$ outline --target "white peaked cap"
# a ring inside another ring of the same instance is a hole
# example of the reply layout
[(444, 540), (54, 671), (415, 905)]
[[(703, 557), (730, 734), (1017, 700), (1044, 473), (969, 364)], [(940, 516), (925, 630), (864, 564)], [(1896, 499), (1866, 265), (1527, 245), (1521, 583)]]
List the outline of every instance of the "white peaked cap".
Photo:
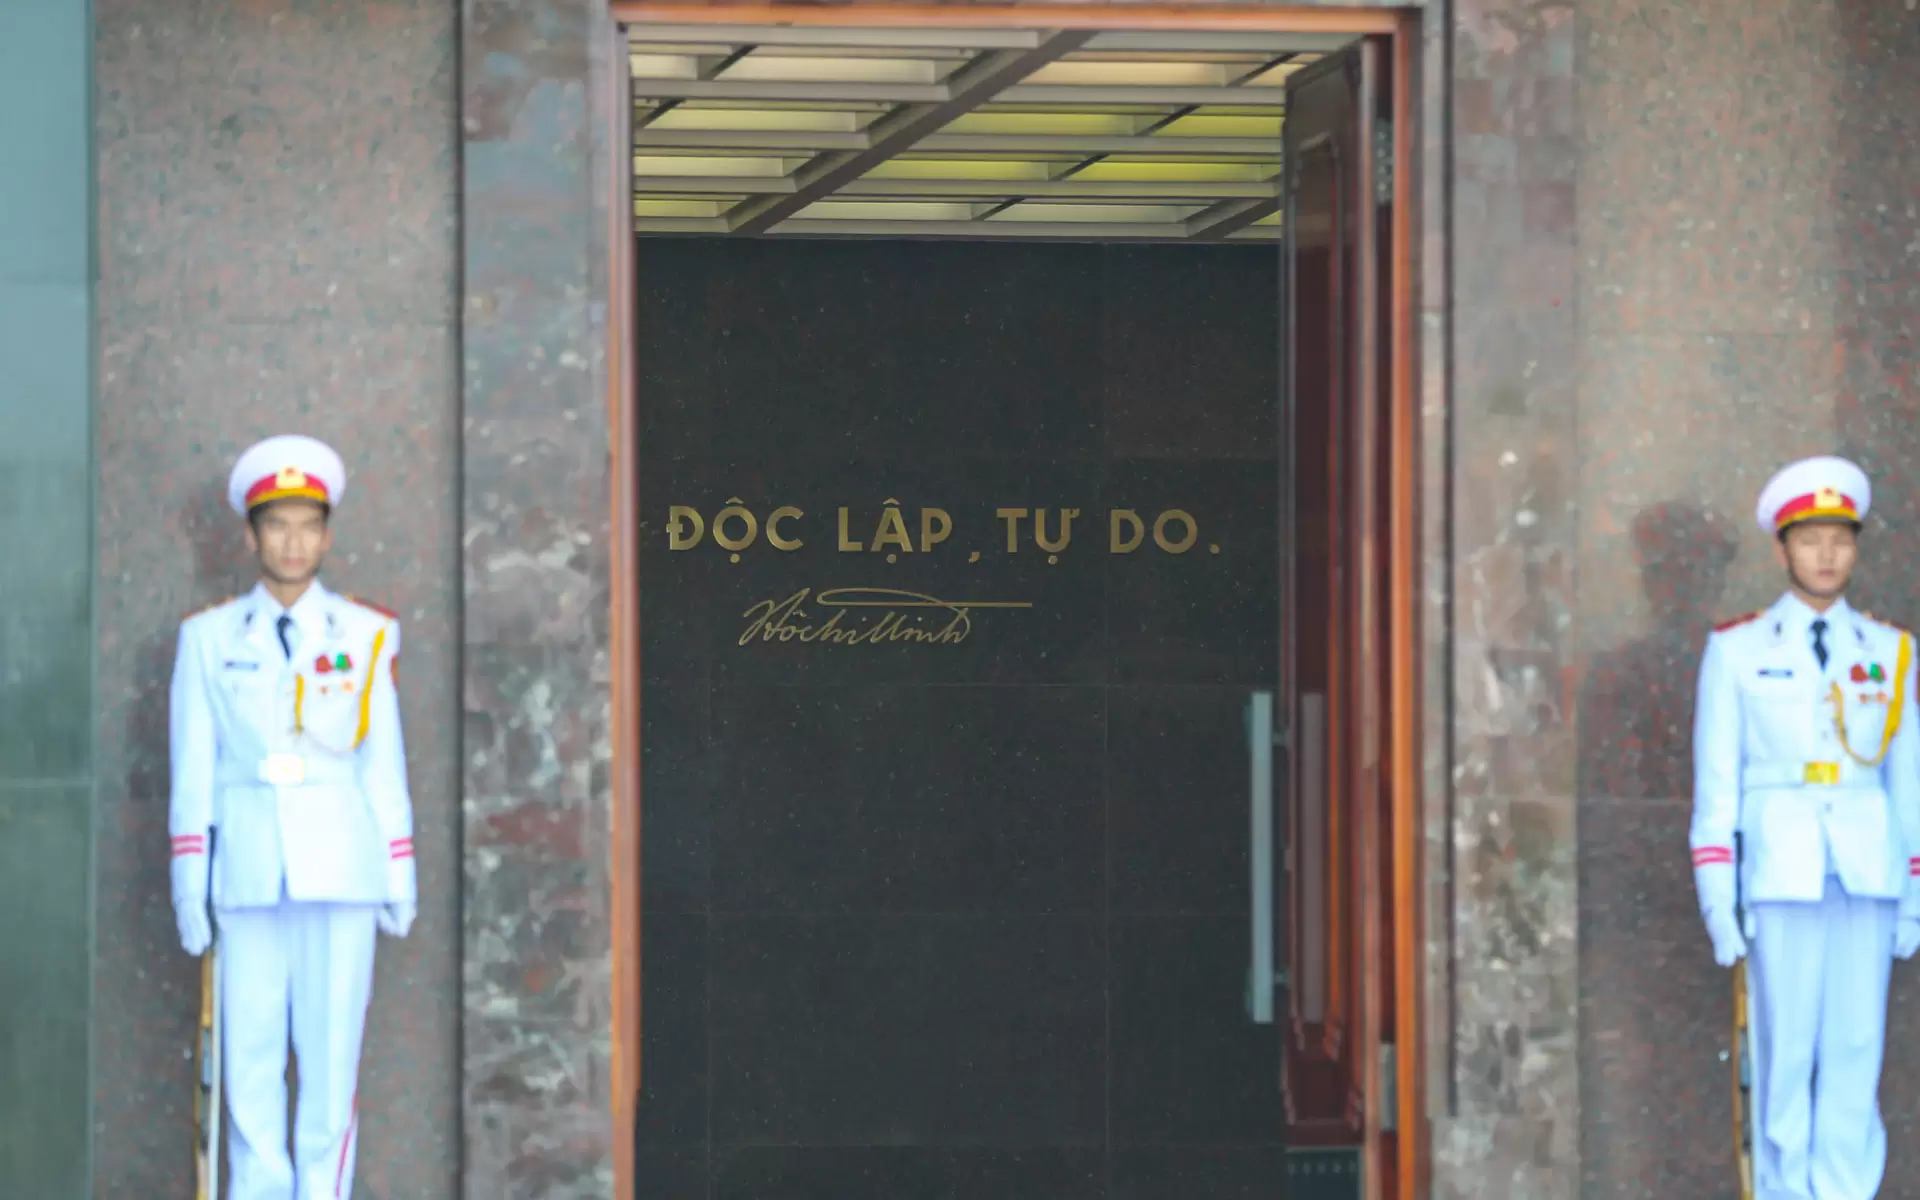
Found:
[(342, 459), (328, 444), (304, 435), (278, 435), (259, 442), (240, 455), (229, 478), (228, 499), (235, 512), (243, 516), (260, 506), (278, 499), (303, 498), (337, 506), (346, 489), (346, 475)]
[(1829, 455), (1802, 459), (1779, 470), (1760, 492), (1756, 508), (1756, 521), (1762, 531), (1773, 536), (1792, 525), (1809, 520), (1837, 520), (1858, 522), (1865, 518), (1871, 503), (1871, 485), (1863, 469), (1845, 459)]

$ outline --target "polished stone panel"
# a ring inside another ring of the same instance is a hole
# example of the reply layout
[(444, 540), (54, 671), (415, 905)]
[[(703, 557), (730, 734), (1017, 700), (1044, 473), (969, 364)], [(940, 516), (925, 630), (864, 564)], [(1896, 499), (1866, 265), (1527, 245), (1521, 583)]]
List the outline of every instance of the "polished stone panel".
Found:
[(400, 688), (416, 823), (422, 913), (406, 942), (381, 941), (361, 1084), (360, 1178), (374, 1197), (450, 1194), (460, 1171), (458, 1020), (448, 1019), (459, 984), (461, 870), (458, 814), (457, 241), (456, 12), (447, 6), (391, 0), (349, 5), (132, 3), (94, 4), (94, 132), (99, 204), (98, 384), (93, 435), (99, 463), (96, 741), (100, 815), (95, 834), (99, 951), (95, 964), (95, 1188), (98, 1195), (187, 1195), (191, 1190), (191, 1034), (199, 991), (195, 964), (180, 953), (166, 895), (166, 685), (179, 618), (251, 585), (240, 527), (223, 502), (232, 457), (257, 437), (288, 430), (309, 432), (338, 446), (350, 470), (327, 581), (398, 611), (405, 634)]
[(718, 1145), (882, 1146), (1099, 1145), (1105, 1125), (1104, 1014), (1107, 1002), (1099, 917), (1028, 915), (727, 916), (714, 918), (710, 960), (710, 1038), (713, 1141)]
[(712, 904), (717, 913), (1096, 913), (1101, 909), (1105, 815), (1102, 762), (1108, 740), (1098, 688), (914, 687), (726, 688), (715, 697), (714, 753), (720, 769), (712, 797)]
[(85, 870), (91, 833), (92, 787), (88, 780), (56, 782), (0, 781), (0, 878), (8, 890), (11, 915), (0, 935), (0, 961), (8, 964), (9, 992), (0, 1029), (0, 1084), (7, 1099), (0, 1103), (0, 1189), (11, 1195), (82, 1195), (89, 1177), (89, 1080), (84, 1069), (92, 1040), (88, 1026), (91, 899)]
[(1097, 1151), (1052, 1148), (940, 1150), (879, 1146), (846, 1151), (791, 1147), (755, 1147), (726, 1151), (717, 1163), (710, 1195), (716, 1200), (755, 1200), (777, 1194), (785, 1200), (888, 1200), (908, 1196), (930, 1200), (1096, 1200), (1103, 1195), (1101, 1158)]
[(465, 1179), (469, 1195), (601, 1200), (613, 1191), (611, 1063), (611, 899), (609, 887), (609, 508), (607, 374), (608, 169), (626, 158), (606, 145), (615, 36), (601, 5), (580, 0), (512, 0), (464, 5), (461, 15), (459, 180), (462, 188), (462, 668), (465, 921), (463, 966)]
[[(1432, 1092), (1435, 1197), (1464, 1200), (1499, 1194), (1558, 1200), (1576, 1195), (1580, 1157), (1579, 1070), (1576, 1058), (1575, 715), (1566, 685), (1577, 668), (1572, 630), (1577, 469), (1575, 251), (1576, 49), (1580, 26), (1573, 5), (1460, 0), (1432, 13), (1451, 27), (1449, 243), (1440, 262), (1450, 286), (1450, 391), (1445, 409), (1429, 408), (1428, 432), (1447, 438), (1446, 475), (1429, 475), (1424, 497), (1449, 517), (1445, 557), (1427, 553), (1425, 586), (1446, 606), (1449, 689), (1442, 707), (1452, 730), (1443, 750), (1429, 738), (1428, 807), (1449, 803), (1439, 892), (1430, 893), (1430, 961), (1451, 964), (1428, 988), (1447, 1037), (1430, 1048), (1444, 1067)], [(1429, 295), (1426, 334), (1438, 335)]]
[[(1279, 353), (1250, 360), (1247, 347), (1271, 345), (1276, 301), (1278, 248), (1250, 253), (1234, 246), (1113, 246), (1102, 258), (1103, 355), (1105, 363), (1107, 453), (1120, 457), (1267, 460), (1278, 433)], [(1170, 344), (1163, 331), (1181, 325), (1195, 312), (1208, 312), (1209, 321)], [(1168, 397), (1205, 397), (1203, 405), (1168, 403)]]
[[(911, 244), (877, 240), (847, 243), (702, 242), (701, 265), (709, 295), (725, 297), (710, 344), (711, 454), (777, 462), (820, 457), (888, 458), (911, 452), (913, 468), (955, 457), (1097, 456), (1103, 379), (1085, 368), (1099, 358), (1102, 330), (1099, 304), (1058, 302), (1061, 295), (1090, 296), (1099, 288), (1102, 259), (1085, 251), (995, 244)], [(695, 251), (649, 240), (643, 244), (638, 271), (656, 287), (671, 288), (685, 269), (674, 257)], [(931, 284), (958, 277), (970, 281), (963, 289)], [(911, 273), (899, 270), (903, 253), (917, 266)]]
[(92, 1151), (89, 1061), (95, 1049), (90, 961), (94, 951), (91, 834), (95, 811), (90, 711), (94, 703), (92, 628), (95, 609), (92, 440), (93, 202), (87, 121), (92, 82), (89, 9), (55, 0), (23, 0), (0, 8), (0, 337), (0, 670), (0, 909), (9, 914), (0, 947), (0, 1196), (80, 1196), (89, 1185)]
[(1113, 913), (1146, 916), (1197, 916), (1245, 918), (1249, 902), (1249, 763), (1245, 727), (1247, 695), (1245, 688), (1127, 686), (1110, 689), (1107, 695), (1107, 794), (1109, 904)]
[[(1770, 603), (1783, 584), (1751, 511), (1756, 490), (1782, 462), (1810, 453), (1855, 456), (1873, 475), (1875, 500), (1855, 593), (1858, 602), (1904, 624), (1920, 617), (1909, 560), (1920, 543), (1914, 480), (1915, 346), (1920, 269), (1912, 252), (1920, 85), (1907, 66), (1920, 48), (1920, 29), (1903, 9), (1861, 2), (1720, 4), (1662, 10), (1606, 1), (1580, 4), (1579, 383), (1579, 735), (1580, 1043), (1584, 1195), (1731, 1194), (1732, 1147), (1728, 1123), (1731, 996), (1726, 972), (1712, 964), (1685, 855), (1691, 796), (1691, 712), (1699, 654), (1710, 624)], [(1897, 964), (1882, 1101), (1890, 1123), (1886, 1197), (1917, 1196), (1912, 971)]]
[(660, 1148), (642, 1144), (637, 1152), (635, 1188), (636, 1194), (652, 1200), (709, 1200), (709, 1177), (706, 1148)]
[(704, 1152), (708, 1140), (709, 1088), (709, 919), (702, 915), (670, 916), (657, 914), (650, 917), (642, 947), (643, 1060), (646, 1064), (637, 1121), (637, 1141), (641, 1147), (656, 1150), (698, 1147), (701, 1153), (700, 1180), (704, 1189)]
[(68, 781), (88, 777), (93, 751), (88, 715), (94, 700), (90, 682), (93, 654), (91, 619), (92, 472), (86, 455), (89, 439), (84, 403), (51, 403), (39, 415), (22, 411), (57, 396), (84, 397), (87, 389), (88, 305), (84, 286), (15, 288), (0, 282), (0, 360), (41, 360), (41, 372), (67, 378), (36, 380), (14, 393), (23, 404), (0, 404), (0, 413), (13, 408), (15, 420), (37, 424), (34, 437), (4, 443), (16, 450), (0, 453), (0, 537), (8, 565), (0, 574), (0, 661), (6, 664), (0, 683), (0, 778)]
[(1275, 1196), (1288, 1196), (1298, 1200), (1309, 1200), (1288, 1179), (1289, 1160), (1284, 1147), (1272, 1144), (1248, 1146), (1159, 1146), (1123, 1149), (1113, 1157), (1111, 1200), (1182, 1200), (1201, 1194), (1220, 1200), (1267, 1200)]
[(645, 797), (647, 826), (642, 845), (642, 905), (645, 912), (657, 916), (706, 912), (710, 904), (712, 795), (719, 775), (711, 729), (711, 687), (702, 681), (681, 682), (648, 675), (642, 682), (646, 703), (642, 712), (642, 739), (648, 750), (642, 761), (642, 790)]
[[(1208, 684), (1274, 682), (1279, 663), (1279, 566), (1274, 548), (1278, 519), (1278, 475), (1274, 442), (1268, 441), (1265, 460), (1189, 462), (1114, 460), (1106, 469), (1111, 507), (1138, 512), (1147, 529), (1141, 549), (1109, 558), (1106, 617), (1112, 676), (1115, 683)], [(1161, 525), (1161, 516), (1178, 512), (1192, 515), (1191, 528), (1176, 517)]]
[(1110, 980), (1111, 1134), (1115, 1147), (1282, 1143), (1286, 1119), (1276, 1082), (1281, 1072), (1280, 1040), (1274, 1026), (1252, 1024), (1245, 1009), (1249, 920), (1244, 916), (1131, 916), (1114, 918), (1109, 931)]

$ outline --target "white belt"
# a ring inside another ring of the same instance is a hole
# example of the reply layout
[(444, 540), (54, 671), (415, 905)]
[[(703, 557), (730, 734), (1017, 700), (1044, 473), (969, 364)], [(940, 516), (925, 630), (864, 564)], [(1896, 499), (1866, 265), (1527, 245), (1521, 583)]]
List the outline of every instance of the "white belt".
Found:
[(353, 760), (333, 757), (316, 757), (290, 753), (270, 755), (255, 762), (242, 761), (223, 761), (217, 773), (217, 783), (229, 787), (274, 786), (306, 786), (354, 783), (355, 779)]
[(1772, 789), (1796, 789), (1806, 787), (1839, 787), (1858, 788), (1883, 786), (1879, 768), (1867, 768), (1849, 759), (1838, 762), (1775, 763), (1749, 765), (1742, 770), (1742, 783), (1745, 790)]

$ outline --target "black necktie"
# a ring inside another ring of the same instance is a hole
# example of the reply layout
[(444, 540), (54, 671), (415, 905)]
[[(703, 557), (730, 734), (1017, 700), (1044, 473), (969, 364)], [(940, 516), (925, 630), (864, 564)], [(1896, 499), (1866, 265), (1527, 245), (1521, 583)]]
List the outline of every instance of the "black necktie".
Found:
[[(277, 620), (277, 631), (284, 655), (290, 660), (291, 656), (291, 649), (289, 637), (289, 632), (293, 624), (291, 616), (283, 613)], [(1825, 654), (1823, 649), (1820, 653), (1824, 665)]]
[(1827, 627), (1827, 622), (1823, 619), (1814, 621), (1811, 626), (1814, 638), (1813, 644), (1814, 652), (1821, 668), (1825, 669), (1829, 656), (1828, 651), (1824, 644), (1824, 633)]

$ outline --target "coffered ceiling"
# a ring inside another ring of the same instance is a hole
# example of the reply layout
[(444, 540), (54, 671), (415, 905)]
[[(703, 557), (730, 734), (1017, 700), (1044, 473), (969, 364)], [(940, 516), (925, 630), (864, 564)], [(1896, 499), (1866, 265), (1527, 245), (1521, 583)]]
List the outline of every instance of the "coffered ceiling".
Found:
[(1278, 179), (1287, 76), (1353, 39), (1299, 34), (641, 25), (629, 26), (633, 89), (635, 229), (641, 233), (1196, 241), (1271, 239), (1279, 232)]

